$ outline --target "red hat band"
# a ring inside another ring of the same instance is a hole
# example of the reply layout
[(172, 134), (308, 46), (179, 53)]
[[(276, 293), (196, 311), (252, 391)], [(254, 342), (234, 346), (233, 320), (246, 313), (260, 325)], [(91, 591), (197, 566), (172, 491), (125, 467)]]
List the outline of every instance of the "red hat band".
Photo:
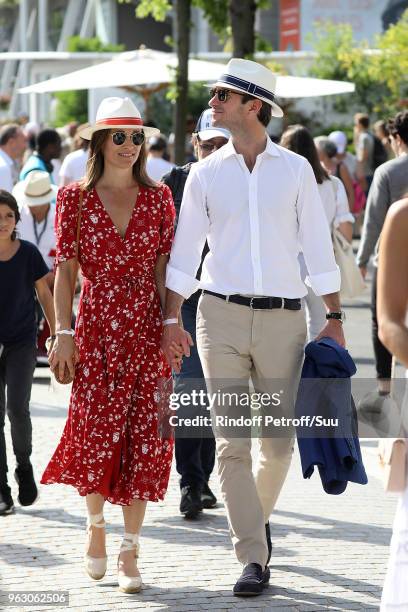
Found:
[(141, 118), (129, 117), (119, 117), (117, 118), (113, 118), (101, 119), (96, 121), (96, 125), (106, 125), (106, 127), (126, 124), (131, 125), (143, 125), (143, 121)]

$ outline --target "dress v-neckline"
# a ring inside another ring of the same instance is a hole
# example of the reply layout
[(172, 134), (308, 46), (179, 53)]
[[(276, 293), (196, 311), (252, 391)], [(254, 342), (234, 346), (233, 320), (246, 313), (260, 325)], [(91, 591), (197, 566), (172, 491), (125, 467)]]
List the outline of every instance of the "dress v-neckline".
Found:
[(115, 231), (117, 235), (122, 242), (126, 242), (129, 229), (130, 226), (137, 207), (138, 199), (142, 189), (142, 188), (139, 184), (139, 187), (133, 207), (126, 227), (124, 235), (122, 236), (108, 211), (107, 210), (96, 188), (94, 186), (94, 190), (100, 205), (101, 206)]

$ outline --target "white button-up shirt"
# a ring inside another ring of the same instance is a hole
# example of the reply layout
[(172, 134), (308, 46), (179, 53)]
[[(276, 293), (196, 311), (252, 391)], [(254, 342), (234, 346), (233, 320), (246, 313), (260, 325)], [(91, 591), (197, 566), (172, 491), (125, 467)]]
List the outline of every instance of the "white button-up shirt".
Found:
[(11, 193), (14, 185), (13, 174), (14, 164), (13, 160), (9, 156), (4, 150), (0, 148), (0, 189), (3, 189)]
[[(231, 141), (207, 158), (193, 165), (186, 183), (176, 234), (167, 270), (166, 286), (186, 299), (199, 288), (206, 289), (226, 295), (236, 294), (296, 298), (304, 296), (307, 292), (300, 275), (298, 253), (303, 252), (309, 274), (307, 282), (318, 296), (340, 291), (340, 274), (334, 256), (330, 232), (312, 168), (305, 158), (274, 144), (268, 137), (265, 150), (258, 155), (252, 173), (246, 165), (243, 156), (237, 153)], [(206, 238), (210, 249), (204, 261), (200, 282), (195, 278)]]

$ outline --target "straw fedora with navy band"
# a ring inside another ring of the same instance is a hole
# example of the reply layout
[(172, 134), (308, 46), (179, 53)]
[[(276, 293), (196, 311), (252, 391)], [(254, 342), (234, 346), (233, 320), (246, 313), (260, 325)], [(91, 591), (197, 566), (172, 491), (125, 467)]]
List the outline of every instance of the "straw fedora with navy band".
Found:
[(220, 76), (215, 83), (208, 84), (209, 87), (214, 87), (223, 88), (242, 93), (246, 93), (267, 103), (272, 107), (272, 116), (277, 117), (283, 117), (283, 110), (275, 103), (275, 96), (277, 76), (264, 66), (256, 62), (248, 60), (234, 58), (229, 61), (226, 67), (225, 73)]
[(144, 125), (139, 111), (130, 98), (108, 97), (101, 101), (97, 111), (95, 123), (79, 131), (77, 135), (86, 140), (90, 140), (94, 132), (107, 129), (133, 129), (142, 130), (147, 138), (160, 134), (160, 129), (149, 127)]

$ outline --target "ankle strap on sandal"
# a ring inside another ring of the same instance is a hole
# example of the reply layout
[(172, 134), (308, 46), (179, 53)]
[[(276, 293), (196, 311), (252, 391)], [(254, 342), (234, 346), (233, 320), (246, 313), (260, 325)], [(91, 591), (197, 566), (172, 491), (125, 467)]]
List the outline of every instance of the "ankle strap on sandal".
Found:
[(123, 537), (122, 544), (121, 542), (120, 552), (130, 551), (134, 550), (137, 557), (139, 550), (140, 546), (139, 541), (139, 534), (125, 533)]
[(88, 527), (91, 526), (99, 528), (105, 528), (106, 524), (104, 520), (103, 512), (98, 514), (90, 514), (88, 515), (87, 524)]

